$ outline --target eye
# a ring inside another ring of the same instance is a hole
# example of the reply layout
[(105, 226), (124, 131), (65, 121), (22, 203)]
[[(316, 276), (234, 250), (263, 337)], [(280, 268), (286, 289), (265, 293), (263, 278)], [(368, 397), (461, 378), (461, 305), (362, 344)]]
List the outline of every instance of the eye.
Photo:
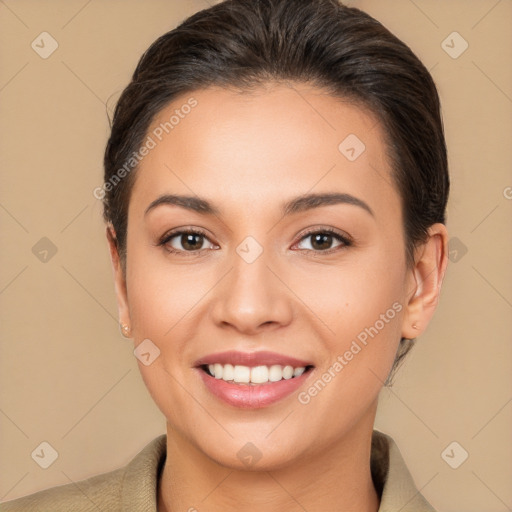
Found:
[[(203, 245), (209, 240), (205, 232), (198, 229), (183, 229), (183, 230), (166, 233), (158, 243), (159, 246), (163, 246), (171, 253), (183, 255), (184, 253), (195, 254), (204, 249), (208, 249)], [(210, 242), (210, 246), (215, 245)]]
[[(319, 252), (330, 253), (351, 245), (352, 243), (348, 237), (341, 234), (330, 228), (321, 229), (309, 230), (300, 240), (299, 245), (302, 241), (310, 239), (309, 247), (298, 247), (302, 250), (312, 250), (315, 252)], [(337, 246), (332, 247), (333, 242), (339, 241)]]
[[(168, 252), (179, 255), (194, 255), (205, 249), (214, 249), (215, 245), (209, 239), (205, 232), (196, 228), (191, 228), (172, 231), (165, 234), (158, 243), (159, 246), (164, 246)], [(321, 229), (317, 228), (308, 232), (300, 238), (299, 245), (310, 238), (309, 247), (298, 247), (299, 250), (313, 251), (319, 253), (331, 253), (352, 245), (352, 241), (349, 237), (329, 228)], [(337, 241), (339, 245), (332, 246)]]

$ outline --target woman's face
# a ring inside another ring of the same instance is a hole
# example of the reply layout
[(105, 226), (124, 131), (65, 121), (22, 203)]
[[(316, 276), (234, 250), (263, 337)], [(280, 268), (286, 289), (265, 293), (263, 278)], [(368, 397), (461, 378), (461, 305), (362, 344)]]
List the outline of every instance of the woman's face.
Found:
[[(174, 101), (159, 114), (148, 131), (150, 148), (140, 164), (130, 201), (127, 233), (126, 296), (120, 298), (122, 316), (130, 324), (140, 358), (139, 366), (146, 385), (177, 438), (223, 465), (244, 468), (250, 459), (265, 468), (277, 468), (335, 447), (355, 431), (372, 429), (377, 396), (391, 368), (403, 329), (406, 307), (414, 287), (412, 272), (407, 270), (400, 196), (392, 181), (382, 127), (372, 115), (350, 103), (336, 99), (315, 88), (296, 84), (293, 88), (281, 85), (242, 94), (217, 88), (196, 91)], [(202, 234), (176, 234), (198, 229)], [(303, 200), (308, 195), (318, 196), (318, 200)], [(209, 363), (217, 377), (207, 373)], [(280, 372), (276, 366), (293, 367)], [(244, 383), (249, 377), (258, 383)]]

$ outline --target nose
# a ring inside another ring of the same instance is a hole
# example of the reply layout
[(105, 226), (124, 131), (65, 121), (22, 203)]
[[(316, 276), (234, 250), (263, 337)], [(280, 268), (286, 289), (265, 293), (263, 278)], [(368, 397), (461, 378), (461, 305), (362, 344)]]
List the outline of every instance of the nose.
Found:
[(218, 326), (225, 329), (230, 328), (247, 335), (256, 334), (265, 330), (277, 329), (290, 323), (293, 316), (292, 298), (293, 294), (285, 284), (286, 280), (279, 274), (278, 265), (274, 265), (269, 253), (265, 250), (256, 260), (249, 263), (235, 252), (232, 259), (232, 267), (228, 273), (214, 289), (213, 306), (211, 312), (213, 320)]

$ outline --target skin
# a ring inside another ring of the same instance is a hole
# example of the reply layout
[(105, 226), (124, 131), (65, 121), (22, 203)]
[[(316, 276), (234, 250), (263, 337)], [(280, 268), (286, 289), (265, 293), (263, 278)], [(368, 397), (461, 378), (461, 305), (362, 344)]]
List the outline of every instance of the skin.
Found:
[[(377, 511), (380, 503), (371, 479), (369, 463), (370, 445), (379, 392), (392, 366), (400, 337), (414, 338), (422, 334), (435, 311), (447, 263), (447, 231), (443, 224), (432, 225), (428, 241), (417, 249), (414, 267), (407, 268), (400, 197), (392, 181), (383, 130), (376, 117), (362, 108), (304, 84), (272, 84), (246, 94), (218, 88), (195, 91), (176, 99), (158, 115), (148, 133), (193, 96), (199, 104), (141, 161), (129, 204), (126, 269), (120, 262), (111, 227), (107, 228), (121, 322), (130, 325), (135, 347), (148, 337), (161, 352), (150, 366), (137, 363), (150, 393), (167, 420), (167, 459), (158, 490), (158, 511), (198, 510), (293, 511)], [(297, 392), (270, 406), (254, 410), (241, 410), (215, 398), (207, 389), (193, 367), (199, 357), (225, 350), (253, 351), (268, 350), (311, 361), (316, 366), (299, 392), (306, 390), (346, 351), (360, 332), (373, 324), (397, 301), (403, 309), (307, 404), (298, 403)], [(368, 204), (374, 215), (353, 204), (333, 204), (283, 217), (280, 203), (305, 193), (347, 192)], [(143, 215), (148, 205), (162, 194), (199, 195), (219, 208), (220, 215), (202, 215), (177, 206), (162, 205)], [(166, 232), (179, 227), (203, 228), (209, 237), (196, 240), (201, 253), (187, 254), (180, 235), (171, 242), (183, 255), (171, 254), (157, 242)], [(346, 247), (334, 237), (324, 255), (305, 230), (329, 227), (353, 237), (354, 243)], [(356, 134), (367, 149), (352, 163), (337, 148), (348, 134)], [(236, 247), (249, 235), (263, 247), (263, 253), (250, 265), (236, 253)], [(248, 442), (253, 443), (263, 456), (248, 470), (236, 453)]]

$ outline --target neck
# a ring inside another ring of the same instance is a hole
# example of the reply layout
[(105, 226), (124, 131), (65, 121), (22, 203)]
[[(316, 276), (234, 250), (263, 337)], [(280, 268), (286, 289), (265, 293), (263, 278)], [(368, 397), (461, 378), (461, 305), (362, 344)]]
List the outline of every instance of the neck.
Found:
[(298, 459), (279, 469), (268, 471), (245, 471), (226, 467), (215, 462), (168, 425), (167, 430), (167, 457), (158, 488), (158, 512), (193, 511), (225, 512), (243, 510), (249, 512), (264, 510), (268, 512), (316, 510), (343, 512), (378, 512), (380, 499), (374, 487), (370, 470), (371, 437), (373, 428), (374, 413), (370, 422), (366, 422), (365, 429), (360, 424), (334, 445), (329, 445), (324, 452)]

